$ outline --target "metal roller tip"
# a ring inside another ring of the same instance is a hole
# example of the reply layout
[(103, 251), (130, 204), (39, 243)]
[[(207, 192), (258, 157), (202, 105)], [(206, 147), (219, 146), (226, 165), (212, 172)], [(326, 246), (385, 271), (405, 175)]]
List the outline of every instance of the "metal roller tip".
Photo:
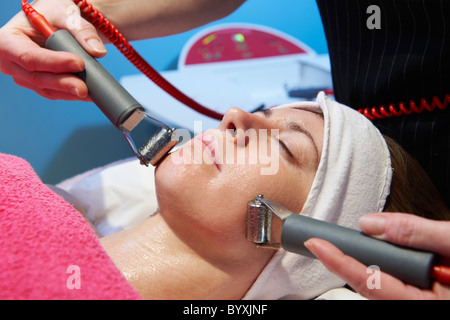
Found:
[(270, 241), (271, 227), (271, 223), (272, 219), (270, 210), (268, 210), (266, 206), (257, 199), (263, 196), (259, 196), (254, 199), (248, 202), (247, 209), (246, 236), (247, 240), (256, 244), (264, 244)]
[(138, 151), (141, 161), (146, 165), (150, 164), (154, 166), (171, 151), (171, 149), (179, 142), (173, 138), (174, 131), (176, 130), (172, 129), (160, 128)]
[[(140, 161), (142, 165), (148, 166), (150, 164), (154, 166), (165, 157), (178, 142), (178, 138), (176, 135), (176, 130), (155, 119), (141, 110), (135, 110), (119, 128), (135, 155)], [(137, 149), (131, 136), (131, 131), (145, 119), (157, 123), (161, 126), (153, 136), (138, 150)]]

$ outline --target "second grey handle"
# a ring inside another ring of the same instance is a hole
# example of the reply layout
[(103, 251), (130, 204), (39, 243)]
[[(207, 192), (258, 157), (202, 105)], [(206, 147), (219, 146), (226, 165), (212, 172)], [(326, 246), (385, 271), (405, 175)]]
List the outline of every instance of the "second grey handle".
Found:
[(378, 266), (382, 272), (385, 272), (407, 283), (418, 287), (427, 289), (431, 287), (431, 271), (435, 258), (435, 254), (402, 247), (367, 236), (358, 231), (308, 217), (292, 214), (285, 221), (282, 229), (281, 240), (281, 244), (284, 249), (288, 251), (315, 258), (304, 245), (305, 241), (311, 238), (318, 238), (326, 240), (334, 245), (347, 255), (351, 256), (367, 266), (374, 265)]
[(58, 30), (47, 39), (46, 48), (57, 51), (64, 51), (73, 53), (81, 57), (85, 63), (85, 71), (76, 74), (86, 83), (89, 91), (89, 95), (92, 100), (107, 117), (117, 128), (137, 109), (144, 110), (143, 108), (120, 84), (99, 62), (86, 52), (68, 30)]

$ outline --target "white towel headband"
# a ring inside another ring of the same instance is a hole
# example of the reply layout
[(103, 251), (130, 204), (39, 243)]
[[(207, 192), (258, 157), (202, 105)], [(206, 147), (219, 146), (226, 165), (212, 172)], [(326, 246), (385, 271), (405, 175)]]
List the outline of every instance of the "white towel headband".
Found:
[[(321, 92), (317, 98), (317, 102), (297, 103), (281, 106), (285, 107), (322, 109), (324, 117), (324, 137), (322, 155), (316, 175), (301, 214), (307, 216), (355, 229), (357, 228), (359, 218), (366, 213), (379, 212), (383, 210), (390, 188), (392, 173), (390, 154), (384, 138), (371, 122), (363, 116), (350, 108), (329, 99)], [(274, 256), (259, 276), (243, 299), (311, 299), (331, 289), (343, 286), (344, 282), (325, 268), (318, 260), (302, 256), (280, 249)]]

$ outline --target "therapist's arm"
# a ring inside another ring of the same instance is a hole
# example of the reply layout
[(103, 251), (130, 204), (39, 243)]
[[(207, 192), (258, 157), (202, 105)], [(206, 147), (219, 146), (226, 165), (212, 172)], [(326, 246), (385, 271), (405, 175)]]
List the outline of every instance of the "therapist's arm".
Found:
[[(423, 290), (413, 286), (405, 284), (399, 280), (385, 273), (380, 272), (380, 288), (371, 288), (367, 284), (368, 277), (372, 274), (367, 274), (367, 266), (344, 254), (329, 242), (319, 239), (309, 239), (305, 244), (310, 251), (332, 272), (344, 280), (351, 287), (362, 295), (370, 299), (450, 299), (450, 287), (436, 282), (433, 285), (431, 290)], [(367, 234), (400, 245), (433, 252), (439, 255), (441, 264), (449, 265), (450, 259), (450, 221), (434, 221), (408, 214), (396, 213), (377, 213), (364, 216), (360, 221), (360, 229)]]
[(111, 21), (129, 40), (143, 39), (155, 37), (165, 36), (186, 31), (224, 17), (236, 10), (246, 0), (139, 0), (92, 0), (91, 3)]

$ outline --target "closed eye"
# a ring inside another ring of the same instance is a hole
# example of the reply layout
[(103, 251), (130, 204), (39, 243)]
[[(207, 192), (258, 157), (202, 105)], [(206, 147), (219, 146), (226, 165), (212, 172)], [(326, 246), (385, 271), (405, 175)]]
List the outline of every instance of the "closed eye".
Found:
[(279, 139), (277, 139), (281, 148), (292, 160), (295, 160), (295, 158), (289, 149), (283, 141)]

